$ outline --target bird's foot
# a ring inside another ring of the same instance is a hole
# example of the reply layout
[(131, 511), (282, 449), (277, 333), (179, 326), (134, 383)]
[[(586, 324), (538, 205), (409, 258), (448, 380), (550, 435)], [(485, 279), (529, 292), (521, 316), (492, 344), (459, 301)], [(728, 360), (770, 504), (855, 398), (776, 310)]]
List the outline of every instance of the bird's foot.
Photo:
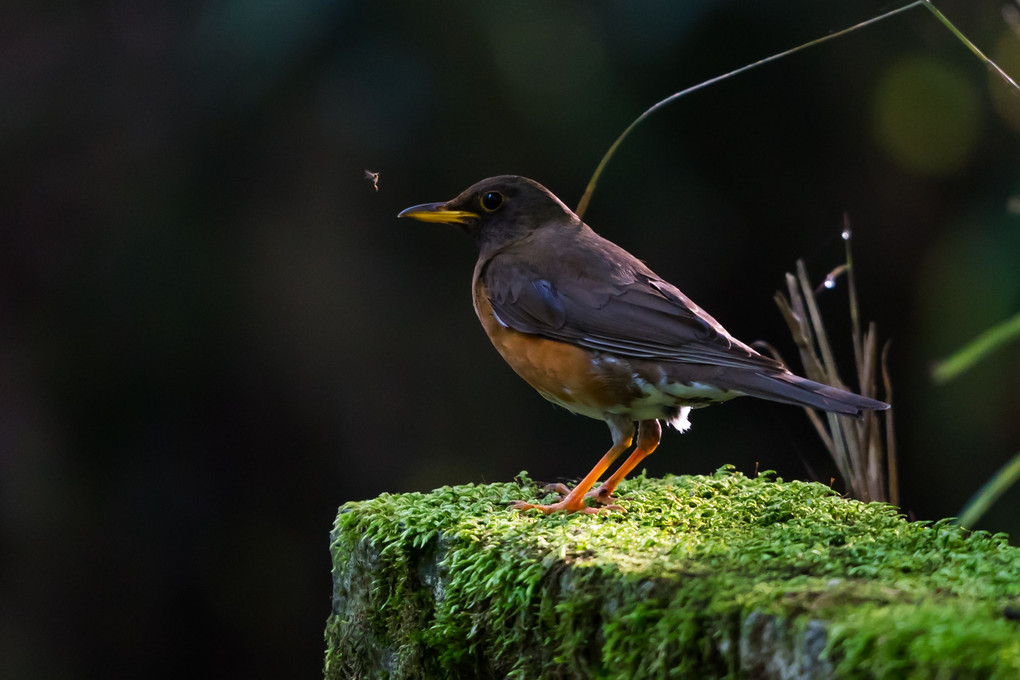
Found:
[[(595, 491), (591, 491), (584, 495), (577, 493), (578, 489), (572, 490), (561, 483), (547, 485), (544, 489), (545, 492), (559, 494), (562, 498), (557, 502), (550, 504), (540, 504), (518, 501), (512, 504), (511, 508), (522, 511), (532, 509), (536, 509), (546, 514), (557, 512), (596, 514), (603, 511), (624, 511), (608, 493), (599, 494)], [(595, 507), (584, 504), (586, 498), (592, 498), (596, 503)]]
[[(611, 509), (619, 509), (617, 501), (606, 488), (602, 485), (586, 493), (585, 498), (591, 499), (596, 503)], [(571, 489), (562, 483), (547, 484), (543, 489), (547, 493), (558, 493), (561, 497), (565, 497), (570, 493)]]
[(617, 499), (612, 496), (610, 491), (603, 486), (599, 486), (599, 487), (587, 493), (585, 498), (591, 498), (598, 504), (607, 507), (619, 507), (617, 504)]
[(516, 510), (523, 511), (531, 509), (536, 509), (547, 515), (557, 512), (592, 514), (617, 510), (620, 511), (624, 510), (619, 505), (593, 506), (588, 506), (583, 503), (583, 499), (578, 503), (570, 502), (569, 498), (552, 504), (535, 504), (522, 501), (514, 502), (510, 507)]

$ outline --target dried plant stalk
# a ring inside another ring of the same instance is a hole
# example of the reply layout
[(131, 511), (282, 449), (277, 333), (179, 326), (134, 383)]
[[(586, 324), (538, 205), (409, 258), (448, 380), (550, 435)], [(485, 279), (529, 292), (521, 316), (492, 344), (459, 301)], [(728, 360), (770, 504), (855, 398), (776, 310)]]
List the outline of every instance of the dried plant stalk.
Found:
[[(856, 419), (827, 412), (824, 424), (816, 410), (805, 408), (805, 412), (833, 460), (851, 496), (863, 501), (884, 501), (896, 504), (899, 499), (892, 411), (868, 411)], [(797, 260), (796, 275), (786, 274), (787, 292), (777, 292), (775, 300), (791, 332), (807, 377), (818, 382), (844, 388), (831, 346), (803, 260)], [(887, 368), (888, 342), (879, 354), (876, 325), (872, 322), (862, 332), (850, 247), (850, 230), (846, 228), (843, 234), (846, 244), (846, 262), (831, 274), (825, 287), (841, 272), (847, 275), (854, 355), (858, 390), (862, 396), (891, 402), (892, 388)], [(879, 370), (885, 397), (878, 396)], [(782, 360), (775, 351), (771, 352)]]

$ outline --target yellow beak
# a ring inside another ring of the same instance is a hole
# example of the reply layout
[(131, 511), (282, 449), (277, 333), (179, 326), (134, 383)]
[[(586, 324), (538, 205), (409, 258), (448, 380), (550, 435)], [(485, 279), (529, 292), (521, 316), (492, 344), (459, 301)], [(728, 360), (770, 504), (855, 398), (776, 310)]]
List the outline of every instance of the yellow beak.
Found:
[(457, 210), (450, 210), (446, 208), (446, 203), (430, 203), (410, 207), (398, 213), (398, 218), (409, 217), (420, 221), (432, 223), (463, 224), (468, 220), (478, 218), (478, 214), (469, 211)]

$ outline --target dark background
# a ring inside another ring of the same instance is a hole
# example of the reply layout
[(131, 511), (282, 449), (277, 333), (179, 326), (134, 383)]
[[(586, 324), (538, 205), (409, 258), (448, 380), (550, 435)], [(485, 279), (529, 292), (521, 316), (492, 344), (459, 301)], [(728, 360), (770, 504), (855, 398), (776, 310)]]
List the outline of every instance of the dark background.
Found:
[[(615, 137), (646, 107), (678, 90), (868, 18), (893, 6), (882, 2), (460, 2), (220, 1), (63, 3), (7, 2), (0, 23), (0, 667), (5, 678), (172, 677), (314, 677), (319, 673), (330, 594), (328, 535), (338, 505), (386, 492), (426, 491), (440, 485), (512, 479), (522, 468), (544, 481), (580, 477), (611, 441), (605, 425), (553, 409), (515, 376), (490, 347), (470, 308), (473, 244), (455, 229), (394, 219), (407, 205), (448, 199), (479, 178), (502, 173), (530, 175), (575, 206), (594, 168)], [(626, 142), (601, 181), (585, 219), (675, 283), (743, 340), (769, 339), (790, 357), (796, 352), (771, 297), (801, 255), (817, 281), (842, 260), (841, 219), (851, 216), (862, 310), (890, 339), (905, 511), (922, 520), (952, 515), (1020, 446), (1020, 352), (1015, 344), (948, 386), (932, 385), (929, 364), (1020, 309), (1020, 102), (923, 7), (701, 91), (654, 115)], [(709, 473), (726, 462), (751, 475), (756, 464), (790, 478), (829, 480), (831, 466), (801, 410), (748, 399), (696, 412), (690, 434), (669, 432), (648, 473)], [(1015, 4), (945, 0), (937, 3), (964, 32), (1015, 76), (1020, 74)], [(1020, 489), (1013, 488), (983, 520), (980, 527), (1020, 535)], [(849, 359), (845, 286), (822, 299), (838, 352)], [(365, 169), (381, 173), (377, 192), (363, 176)]]

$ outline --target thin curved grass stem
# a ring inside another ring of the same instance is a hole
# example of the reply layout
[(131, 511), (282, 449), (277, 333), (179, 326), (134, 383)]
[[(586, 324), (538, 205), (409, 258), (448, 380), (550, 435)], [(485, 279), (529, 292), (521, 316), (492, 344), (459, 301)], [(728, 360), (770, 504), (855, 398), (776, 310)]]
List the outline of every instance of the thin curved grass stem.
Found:
[(674, 94), (656, 103), (640, 115), (620, 134), (600, 161), (578, 204), (576, 214), (582, 218), (589, 204), (596, 185), (608, 163), (624, 140), (638, 125), (655, 112), (673, 102), (687, 95), (716, 83), (836, 38), (907, 11), (919, 5), (923, 5), (982, 61), (1015, 89), (1020, 90), (1016, 82), (960, 32), (929, 0), (916, 0), (908, 4), (884, 13), (849, 27), (810, 41), (701, 82)]

